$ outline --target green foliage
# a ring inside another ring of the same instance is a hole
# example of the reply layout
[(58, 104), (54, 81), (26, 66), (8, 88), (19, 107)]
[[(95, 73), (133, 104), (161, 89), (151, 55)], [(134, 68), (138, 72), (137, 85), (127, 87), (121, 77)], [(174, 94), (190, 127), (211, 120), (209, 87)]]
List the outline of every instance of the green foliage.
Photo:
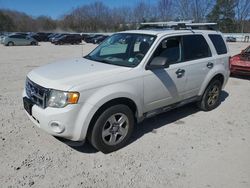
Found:
[(211, 12), (209, 13), (208, 17), (208, 21), (218, 23), (219, 29), (223, 32), (234, 32), (236, 27), (235, 18), (235, 14), (236, 0), (217, 0), (215, 5)]

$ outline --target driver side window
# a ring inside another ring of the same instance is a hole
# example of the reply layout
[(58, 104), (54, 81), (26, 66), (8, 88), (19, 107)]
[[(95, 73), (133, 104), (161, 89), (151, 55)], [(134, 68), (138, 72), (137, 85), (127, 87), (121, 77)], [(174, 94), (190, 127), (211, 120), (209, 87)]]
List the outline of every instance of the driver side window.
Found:
[(178, 63), (181, 61), (181, 41), (180, 37), (171, 37), (163, 40), (159, 45), (155, 51), (153, 55), (153, 59), (155, 57), (163, 57), (167, 58), (168, 65)]

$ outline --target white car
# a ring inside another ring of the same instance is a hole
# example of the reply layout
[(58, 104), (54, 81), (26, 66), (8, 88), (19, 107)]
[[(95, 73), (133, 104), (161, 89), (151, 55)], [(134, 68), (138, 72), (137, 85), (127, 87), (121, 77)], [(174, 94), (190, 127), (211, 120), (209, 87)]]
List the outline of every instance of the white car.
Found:
[(114, 34), (85, 57), (47, 65), (35, 69), (27, 75), (26, 85), (23, 95), (24, 107), (29, 118), (40, 128), (52, 135), (75, 141), (83, 141), (87, 139), (96, 149), (106, 153), (114, 151), (126, 145), (133, 131), (134, 125), (144, 119), (191, 102), (197, 102), (199, 107), (205, 111), (212, 110), (220, 104), (220, 92), (227, 82), (229, 75), (229, 50), (220, 32), (207, 30), (196, 30), (184, 29), (182, 30), (143, 30), (127, 31)]

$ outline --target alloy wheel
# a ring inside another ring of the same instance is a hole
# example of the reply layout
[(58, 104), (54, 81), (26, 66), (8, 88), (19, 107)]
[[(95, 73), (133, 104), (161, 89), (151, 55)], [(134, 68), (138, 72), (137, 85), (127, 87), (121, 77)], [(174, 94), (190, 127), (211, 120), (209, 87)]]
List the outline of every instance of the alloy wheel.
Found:
[(128, 134), (129, 122), (128, 118), (125, 114), (121, 113), (116, 113), (109, 117), (105, 124), (104, 124), (102, 132), (102, 138), (106, 145), (116, 145), (122, 141), (126, 136)]

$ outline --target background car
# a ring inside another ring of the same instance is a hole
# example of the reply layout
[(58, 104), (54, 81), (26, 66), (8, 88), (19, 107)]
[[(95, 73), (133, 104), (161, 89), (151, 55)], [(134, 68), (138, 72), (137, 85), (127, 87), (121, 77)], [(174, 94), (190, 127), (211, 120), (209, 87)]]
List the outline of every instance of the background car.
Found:
[(24, 45), (38, 45), (38, 43), (34, 38), (27, 36), (19, 34), (15, 34), (7, 36), (4, 39), (3, 45), (4, 44), (6, 46)]
[(229, 42), (236, 42), (236, 38), (234, 37), (228, 36), (230, 37), (226, 37), (226, 41)]
[(57, 33), (55, 34), (51, 36), (50, 36), (48, 40), (53, 43), (53, 42), (56, 38), (60, 38), (62, 36), (67, 34), (65, 33)]
[(93, 43), (95, 44), (99, 44), (105, 40), (108, 36), (106, 35), (102, 35), (104, 36), (100, 36), (93, 39)]
[(89, 34), (82, 33), (81, 36), (82, 36), (82, 40), (86, 41), (85, 40), (85, 38), (89, 37)]
[(250, 75), (250, 46), (248, 46), (244, 51), (243, 49), (241, 53), (234, 56), (230, 59), (230, 68), (231, 74), (244, 75)]
[(95, 38), (102, 36), (104, 35), (98, 34), (92, 34), (90, 35), (84, 38), (86, 39), (84, 41), (87, 43), (94, 43)]
[(49, 40), (48, 36), (52, 33), (48, 33), (38, 32), (39, 33), (34, 33), (30, 34), (31, 37), (35, 39), (39, 42), (47, 42)]
[(67, 34), (65, 35), (64, 35), (58, 38), (57, 38), (52, 42), (56, 45), (69, 44), (80, 44), (82, 42), (82, 38), (80, 34)]
[(5, 37), (9, 35), (2, 33), (0, 36), (0, 43), (3, 44), (4, 40)]

